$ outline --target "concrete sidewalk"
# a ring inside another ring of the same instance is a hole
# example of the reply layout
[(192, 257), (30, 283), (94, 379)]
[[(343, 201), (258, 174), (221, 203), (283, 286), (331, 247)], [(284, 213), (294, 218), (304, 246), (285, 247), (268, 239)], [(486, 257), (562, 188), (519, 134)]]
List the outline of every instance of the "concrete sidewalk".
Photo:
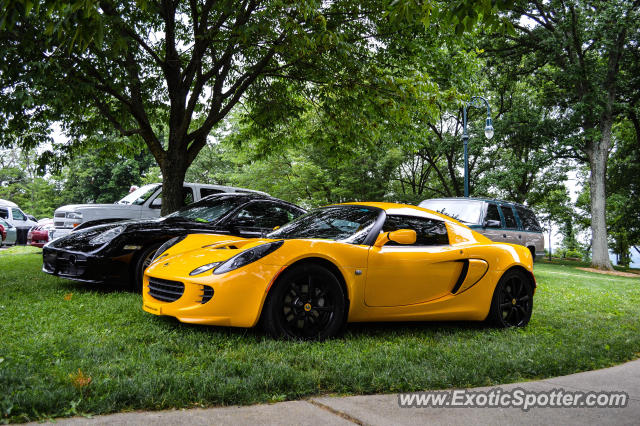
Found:
[(321, 397), (304, 400), (252, 406), (126, 413), (101, 416), (91, 419), (83, 418), (57, 419), (56, 425), (133, 425), (142, 424), (165, 425), (187, 424), (192, 425), (237, 425), (250, 424), (273, 425), (418, 425), (431, 424), (464, 425), (501, 424), (548, 424), (587, 425), (591, 424), (640, 425), (640, 359), (615, 367), (532, 382), (518, 383), (496, 387), (474, 388), (473, 391), (489, 390), (499, 388), (505, 391), (517, 388), (535, 392), (550, 391), (561, 388), (567, 391), (607, 391), (626, 392), (630, 398), (626, 408), (533, 408), (526, 412), (519, 408), (399, 408), (397, 394), (347, 397)]

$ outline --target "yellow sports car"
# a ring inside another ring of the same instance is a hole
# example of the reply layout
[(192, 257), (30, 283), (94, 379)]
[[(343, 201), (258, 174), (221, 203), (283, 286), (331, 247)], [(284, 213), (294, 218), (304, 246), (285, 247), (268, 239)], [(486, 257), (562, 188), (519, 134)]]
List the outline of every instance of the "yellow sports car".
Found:
[(351, 203), (326, 206), (302, 216), (263, 238), (244, 238), (218, 235), (195, 234), (170, 240), (158, 250), (144, 277), (143, 309), (151, 314), (172, 316), (185, 323), (246, 327), (253, 327), (260, 321), (272, 336), (298, 339), (322, 339), (338, 334), (347, 322), (381, 321), (462, 320), (489, 320), (498, 327), (525, 326), (531, 318), (535, 285), (530, 251), (523, 246), (494, 242), (449, 217), (414, 206), (388, 203)]

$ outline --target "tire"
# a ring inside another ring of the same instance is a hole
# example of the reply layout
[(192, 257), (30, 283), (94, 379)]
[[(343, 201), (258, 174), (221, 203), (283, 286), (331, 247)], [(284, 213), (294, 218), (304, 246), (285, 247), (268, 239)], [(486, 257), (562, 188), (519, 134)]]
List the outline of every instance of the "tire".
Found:
[(348, 315), (347, 303), (344, 291), (339, 281), (333, 273), (324, 267), (313, 264), (303, 264), (291, 268), (281, 275), (269, 293), (263, 309), (263, 324), (267, 332), (275, 338), (283, 338), (293, 340), (321, 340), (337, 336), (343, 331)]
[(530, 252), (531, 252), (532, 257), (532, 261), (535, 262), (536, 262), (536, 248), (534, 247), (528, 247)]
[(495, 326), (500, 328), (515, 327), (523, 327), (527, 325), (532, 315), (533, 303), (533, 289), (530, 278), (523, 271), (516, 269), (510, 269), (500, 279), (494, 291), (489, 314), (487, 320)]
[(151, 246), (143, 248), (138, 256), (133, 270), (132, 277), (130, 284), (130, 290), (137, 293), (142, 293), (142, 283), (143, 279), (144, 271), (149, 265), (151, 263), (151, 259), (157, 250), (160, 246), (160, 244), (156, 244)]

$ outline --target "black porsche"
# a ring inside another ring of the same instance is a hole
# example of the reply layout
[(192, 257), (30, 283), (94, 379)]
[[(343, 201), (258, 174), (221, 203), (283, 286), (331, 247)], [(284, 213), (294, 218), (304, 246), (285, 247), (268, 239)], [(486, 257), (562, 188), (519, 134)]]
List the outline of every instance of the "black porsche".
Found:
[(205, 233), (226, 234), (251, 238), (260, 236), (264, 233), (284, 224), (305, 213), (305, 210), (295, 205), (266, 195), (250, 193), (224, 193), (210, 196), (159, 219), (115, 222), (88, 227), (52, 241), (43, 247), (43, 272), (82, 282), (103, 283), (120, 286), (126, 284), (133, 290), (140, 291), (143, 273), (157, 249), (169, 239), (182, 237), (190, 233)]

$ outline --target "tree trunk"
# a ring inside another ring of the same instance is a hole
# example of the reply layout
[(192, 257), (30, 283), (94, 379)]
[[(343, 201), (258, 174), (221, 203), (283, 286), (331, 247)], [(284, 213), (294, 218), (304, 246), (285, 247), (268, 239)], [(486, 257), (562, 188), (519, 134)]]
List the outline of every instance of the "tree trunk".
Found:
[(169, 155), (165, 161), (161, 168), (163, 176), (162, 203), (161, 214), (164, 216), (177, 210), (183, 206), (184, 199), (183, 190), (183, 185), (188, 165), (185, 156), (181, 156)]
[(613, 268), (609, 257), (606, 222), (606, 188), (605, 190), (608, 152), (610, 146), (611, 136), (612, 120), (607, 119), (602, 121), (602, 135), (600, 141), (594, 141), (591, 146), (587, 151), (590, 164), (590, 185), (591, 207), (592, 249), (592, 267), (597, 269), (612, 270)]

